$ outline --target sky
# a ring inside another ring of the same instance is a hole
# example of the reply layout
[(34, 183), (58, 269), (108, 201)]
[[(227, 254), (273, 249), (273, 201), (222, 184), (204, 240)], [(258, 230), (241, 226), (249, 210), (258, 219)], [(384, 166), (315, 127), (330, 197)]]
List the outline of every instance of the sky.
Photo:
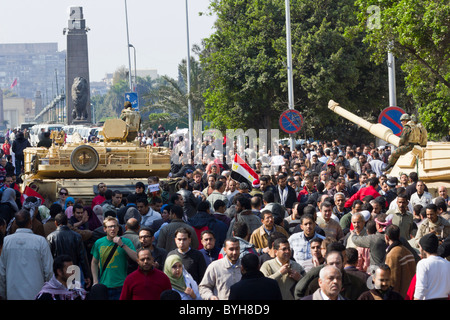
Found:
[[(138, 70), (145, 69), (156, 69), (159, 75), (167, 75), (171, 77), (177, 77), (178, 64), (187, 57), (186, 0), (39, 0), (16, 0), (12, 1), (0, 0), (0, 43), (30, 43), (57, 42), (59, 51), (66, 50), (66, 38), (63, 34), (63, 29), (68, 26), (68, 8), (74, 6), (82, 6), (86, 26), (91, 30), (87, 33), (88, 39), (90, 81), (100, 81), (104, 78), (106, 73), (112, 73), (121, 66), (129, 67), (127, 42), (125, 4), (127, 8), (128, 21), (129, 41), (136, 49), (136, 66)], [(188, 0), (189, 40), (191, 49), (193, 44), (200, 44), (202, 39), (206, 38), (214, 32), (213, 25), (216, 17), (208, 15), (199, 15), (199, 12), (208, 12), (209, 0)], [(134, 70), (134, 50), (130, 48), (132, 70)]]

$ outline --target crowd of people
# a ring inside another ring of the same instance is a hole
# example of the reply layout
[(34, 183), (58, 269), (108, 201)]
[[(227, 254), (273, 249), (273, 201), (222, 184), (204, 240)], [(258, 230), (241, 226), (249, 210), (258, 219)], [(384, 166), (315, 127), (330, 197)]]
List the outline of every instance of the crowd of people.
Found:
[[(359, 146), (344, 146), (336, 141), (305, 143), (294, 148), (280, 144), (277, 151), (283, 162), (273, 166), (271, 161), (276, 155), (249, 150), (243, 157), (258, 176), (252, 182), (233, 178), (233, 168), (224, 161), (221, 154), (207, 151), (200, 162), (193, 158), (173, 163), (169, 178), (149, 177), (147, 183), (136, 182), (135, 192), (126, 193), (102, 182), (97, 185), (98, 193), (88, 201), (72, 196), (67, 188), (58, 189), (58, 200), (53, 202), (33, 196), (24, 197), (14, 171), (7, 174), (7, 158), (2, 158), (0, 174), (1, 185), (0, 220), (0, 298), (6, 300), (322, 300), (411, 300), (448, 299), (450, 292), (450, 211), (450, 198), (444, 185), (438, 187), (436, 197), (431, 194), (415, 172), (394, 177), (385, 172), (391, 147), (375, 147), (373, 143)], [(167, 145), (174, 150), (183, 145), (183, 139), (178, 138)], [(165, 143), (158, 140), (162, 133), (155, 133), (151, 143)]]

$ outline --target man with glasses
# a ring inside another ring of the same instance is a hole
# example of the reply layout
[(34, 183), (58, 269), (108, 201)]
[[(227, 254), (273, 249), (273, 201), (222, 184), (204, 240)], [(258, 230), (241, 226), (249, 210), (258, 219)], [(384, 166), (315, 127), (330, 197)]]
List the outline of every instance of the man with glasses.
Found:
[(158, 247), (154, 245), (155, 238), (153, 229), (145, 226), (141, 226), (139, 233), (139, 240), (141, 248), (145, 248), (150, 250), (151, 254), (154, 259), (154, 267), (160, 270), (163, 271), (165, 260), (167, 255), (167, 251), (165, 249)]
[(118, 236), (119, 226), (118, 220), (108, 215), (103, 222), (103, 226), (106, 236), (99, 239), (95, 242), (91, 252), (92, 256), (91, 269), (94, 285), (98, 283), (105, 285), (108, 289), (109, 300), (118, 300), (122, 289), (123, 283), (127, 275), (128, 262), (127, 257), (137, 262), (136, 250), (131, 240), (124, 238)]

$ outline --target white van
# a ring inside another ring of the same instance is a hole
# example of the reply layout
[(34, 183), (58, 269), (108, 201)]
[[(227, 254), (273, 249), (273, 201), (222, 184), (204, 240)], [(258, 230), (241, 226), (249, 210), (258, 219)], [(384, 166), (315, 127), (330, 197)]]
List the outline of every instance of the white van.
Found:
[(54, 130), (61, 131), (64, 126), (64, 124), (39, 124), (32, 126), (30, 129), (30, 144), (34, 147), (36, 147), (39, 141), (39, 133), (40, 135), (42, 129), (49, 132), (54, 131)]

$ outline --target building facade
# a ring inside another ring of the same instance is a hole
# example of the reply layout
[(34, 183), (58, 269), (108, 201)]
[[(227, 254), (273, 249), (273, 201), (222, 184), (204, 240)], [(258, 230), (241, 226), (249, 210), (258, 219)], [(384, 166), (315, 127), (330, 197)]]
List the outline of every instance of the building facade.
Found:
[(34, 100), (37, 91), (40, 91), (44, 105), (60, 93), (65, 91), (65, 67), (66, 51), (58, 51), (58, 44), (56, 43), (22, 43), (0, 44), (0, 88), (4, 90), (10, 90), (19, 97)]

